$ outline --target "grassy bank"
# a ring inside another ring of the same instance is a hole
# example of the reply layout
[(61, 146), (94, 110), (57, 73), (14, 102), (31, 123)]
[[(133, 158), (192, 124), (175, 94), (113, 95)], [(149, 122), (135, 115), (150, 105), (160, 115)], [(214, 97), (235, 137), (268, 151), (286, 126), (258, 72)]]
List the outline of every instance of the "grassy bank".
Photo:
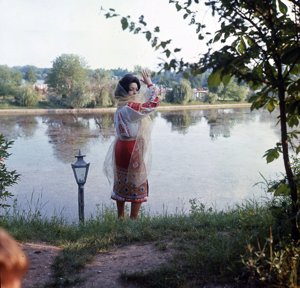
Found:
[[(53, 106), (41, 105), (37, 107), (29, 107), (5, 106), (1, 105), (0, 108), (0, 115), (24, 114), (31, 115), (57, 114), (71, 114), (69, 113), (88, 114), (106, 112), (113, 112), (117, 109), (115, 107), (101, 108), (87, 108), (73, 109), (61, 108)], [(173, 111), (187, 109), (219, 109), (242, 108), (250, 108), (251, 104), (250, 103), (224, 102), (222, 103), (211, 104), (203, 103), (194, 103), (187, 105), (182, 105), (166, 103), (162, 103), (157, 109), (159, 111)]]
[[(39, 213), (29, 214), (17, 212), (10, 216), (1, 217), (0, 223), (20, 241), (44, 242), (62, 247), (62, 251), (53, 264), (53, 280), (45, 287), (67, 287), (79, 281), (78, 272), (98, 253), (105, 252), (113, 247), (126, 245), (138, 242), (154, 242), (160, 250), (175, 249), (174, 258), (167, 265), (147, 273), (142, 272), (130, 275), (126, 274), (121, 275), (122, 280), (126, 282), (143, 283), (140, 287), (202, 287), (207, 283), (229, 283), (236, 287), (288, 287), (291, 276), (299, 271), (299, 264), (295, 267), (286, 267), (292, 264), (290, 257), (294, 257), (297, 252), (299, 256), (300, 249), (291, 255), (279, 251), (286, 251), (288, 239), (283, 239), (281, 235), (288, 235), (288, 226), (281, 214), (281, 209), (275, 209), (270, 203), (262, 206), (252, 202), (227, 211), (215, 211), (211, 209), (206, 209), (202, 204), (195, 201), (191, 201), (190, 215), (164, 215), (152, 217), (144, 214), (136, 221), (126, 219), (122, 221), (116, 220), (115, 211), (104, 208), (97, 216), (87, 221), (85, 225), (67, 224), (63, 219), (55, 218), (48, 220), (42, 217)], [(286, 276), (276, 274), (275, 267), (280, 267), (285, 269)], [(277, 253), (275, 266), (273, 267), (275, 251)], [(276, 283), (282, 286), (272, 286), (272, 281)]]

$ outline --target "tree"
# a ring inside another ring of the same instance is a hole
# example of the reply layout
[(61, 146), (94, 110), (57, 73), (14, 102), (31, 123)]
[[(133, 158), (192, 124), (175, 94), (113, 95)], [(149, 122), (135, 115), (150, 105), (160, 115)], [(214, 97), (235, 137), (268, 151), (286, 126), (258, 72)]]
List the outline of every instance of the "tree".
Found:
[(238, 84), (234, 77), (233, 76), (227, 85), (225, 85), (222, 83), (218, 86), (217, 93), (220, 99), (226, 100), (237, 101), (239, 102), (245, 100), (249, 92), (249, 88), (246, 85)]
[(7, 66), (5, 65), (0, 65), (0, 96), (1, 96), (5, 97), (10, 95), (14, 96), (15, 95), (18, 88), (21, 84), (22, 80), (22, 76), (20, 72), (19, 71), (15, 71)]
[(26, 72), (25, 71), (25, 75), (24, 79), (28, 82), (32, 84), (36, 82), (37, 78), (37, 76), (35, 70), (33, 66), (28, 66), (28, 68)]
[(112, 73), (109, 71), (102, 69), (95, 69), (97, 70), (93, 71), (89, 77), (89, 88), (96, 106), (104, 107), (108, 107), (113, 105), (114, 101), (113, 97), (113, 93), (112, 89), (116, 86), (114, 86), (114, 82), (112, 79)]
[(6, 166), (4, 161), (11, 155), (6, 151), (12, 146), (13, 142), (11, 141), (7, 141), (4, 136), (0, 133), (0, 202), (0, 207), (6, 207), (10, 205), (4, 204), (8, 197), (9, 198), (13, 196), (7, 189), (9, 187), (16, 183), (20, 175), (14, 170), (13, 171), (9, 171)]
[(27, 107), (34, 106), (38, 103), (39, 97), (39, 93), (36, 91), (35, 91), (33, 87), (27, 86), (23, 86), (25, 87), (20, 88), (18, 92), (15, 97), (16, 104)]
[[(231, 77), (235, 76), (238, 81), (243, 81), (248, 84), (255, 93), (250, 100), (252, 104), (251, 110), (265, 108), (272, 112), (277, 108), (279, 109), (279, 121), (281, 132), (281, 141), (273, 148), (266, 151), (265, 156), (268, 163), (282, 155), (288, 192), (291, 200), (291, 231), (292, 239), (297, 243), (300, 239), (300, 234), (297, 221), (300, 213), (299, 206), (299, 185), (296, 181), (296, 176), (293, 171), (290, 152), (298, 154), (300, 150), (299, 142), (291, 141), (297, 139), (299, 131), (295, 130), (288, 132), (288, 127), (293, 129), (298, 126), (300, 115), (300, 96), (299, 92), (300, 78), (300, 3), (296, 0), (209, 0), (204, 3), (211, 9), (213, 15), (218, 17), (220, 28), (207, 42), (208, 52), (200, 56), (198, 62), (194, 63), (185, 62), (172, 57), (180, 48), (171, 49), (171, 40), (163, 41), (158, 38), (160, 27), (155, 27), (153, 31), (147, 30), (144, 17), (140, 17), (138, 23), (132, 22), (129, 16), (123, 18), (113, 10), (105, 14), (105, 17), (121, 17), (122, 28), (136, 34), (143, 33), (154, 49), (161, 49), (169, 60), (162, 64), (162, 69), (167, 70), (173, 69), (184, 73), (190, 70), (193, 75), (201, 74), (211, 68), (212, 72), (208, 79), (209, 86), (218, 86), (221, 82), (225, 85), (229, 83)], [(174, 4), (178, 12), (183, 12), (183, 17), (189, 24), (196, 26), (196, 37), (202, 41), (207, 35), (205, 30), (206, 26), (197, 20), (197, 13), (196, 9), (199, 4), (199, 0), (190, 0), (182, 2), (170, 0), (169, 2)], [(222, 48), (215, 51), (211, 50), (213, 45), (220, 44)]]
[(74, 54), (63, 54), (56, 58), (53, 63), (53, 66), (46, 78), (46, 82), (60, 100), (66, 105), (73, 107), (83, 107), (88, 104), (90, 100), (90, 96), (87, 92), (87, 70), (85, 60)]

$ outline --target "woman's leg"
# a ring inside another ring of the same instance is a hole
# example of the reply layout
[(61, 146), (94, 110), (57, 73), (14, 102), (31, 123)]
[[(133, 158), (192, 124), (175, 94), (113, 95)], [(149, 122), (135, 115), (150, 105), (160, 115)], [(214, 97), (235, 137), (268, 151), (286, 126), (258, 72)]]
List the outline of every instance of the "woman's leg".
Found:
[(124, 218), (125, 214), (125, 203), (124, 201), (120, 201), (116, 200), (118, 213), (118, 218)]
[(136, 219), (138, 216), (140, 208), (142, 203), (141, 202), (139, 203), (132, 202), (131, 205), (131, 209), (130, 218), (132, 219)]

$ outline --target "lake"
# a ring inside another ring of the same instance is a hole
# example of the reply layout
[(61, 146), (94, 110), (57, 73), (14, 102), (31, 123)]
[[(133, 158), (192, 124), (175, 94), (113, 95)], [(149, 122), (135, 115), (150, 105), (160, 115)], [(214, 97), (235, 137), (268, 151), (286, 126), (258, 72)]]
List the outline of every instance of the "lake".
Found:
[[(149, 178), (149, 201), (142, 206), (151, 215), (167, 213), (188, 213), (190, 208), (189, 200), (195, 199), (209, 207), (220, 210), (229, 208), (246, 200), (264, 200), (267, 195), (264, 185), (254, 185), (263, 181), (262, 175), (267, 179), (276, 179), (283, 170), (282, 158), (267, 165), (263, 156), (266, 149), (273, 148), (280, 139), (279, 127), (275, 126), (276, 116), (264, 111), (250, 111), (249, 107), (237, 109), (223, 109), (160, 111), (153, 115), (152, 150), (152, 168)], [(47, 217), (55, 215), (73, 221), (78, 219), (77, 185), (74, 178), (70, 163), (74, 163), (79, 149), (86, 155), (85, 161), (91, 163), (85, 190), (85, 218), (97, 214), (98, 209), (115, 205), (110, 198), (111, 188), (102, 171), (102, 167), (106, 153), (113, 139), (113, 113), (94, 113), (96, 114), (32, 115), (0, 115), (0, 132), (10, 140), (15, 140), (9, 152), (13, 153), (6, 162), (9, 169), (14, 169), (22, 175), (18, 183), (9, 189), (17, 200), (17, 209), (26, 210), (38, 210)]]

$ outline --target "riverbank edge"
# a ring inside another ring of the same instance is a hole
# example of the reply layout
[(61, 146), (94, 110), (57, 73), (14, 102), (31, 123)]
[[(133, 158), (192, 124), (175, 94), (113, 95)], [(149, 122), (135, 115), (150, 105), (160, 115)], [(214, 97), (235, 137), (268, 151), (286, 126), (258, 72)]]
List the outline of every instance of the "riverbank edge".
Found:
[[(19, 115), (23, 114), (30, 115), (36, 115), (59, 114), (90, 114), (108, 112), (106, 113), (115, 112), (116, 108), (112, 107), (113, 108), (91, 108), (69, 109), (62, 109), (64, 108), (56, 109), (0, 109), (0, 115)], [(252, 104), (248, 103), (233, 103), (229, 104), (213, 104), (191, 105), (184, 105), (164, 106), (160, 106), (156, 109), (159, 111), (170, 111), (185, 110), (189, 110), (193, 109), (193, 110), (222, 109), (245, 108), (250, 108)]]

